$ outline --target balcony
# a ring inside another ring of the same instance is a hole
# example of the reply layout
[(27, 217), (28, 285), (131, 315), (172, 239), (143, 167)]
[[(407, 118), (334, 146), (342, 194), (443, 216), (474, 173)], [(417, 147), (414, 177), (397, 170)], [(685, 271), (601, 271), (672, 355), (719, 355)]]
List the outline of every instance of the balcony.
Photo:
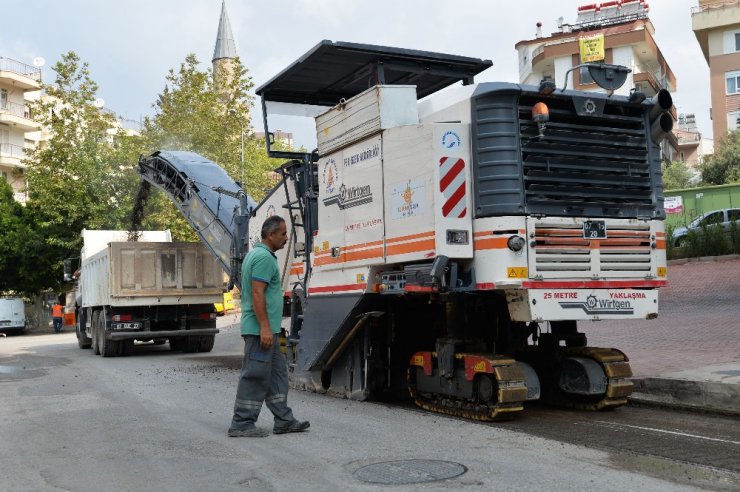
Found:
[(24, 168), (27, 167), (21, 163), (25, 157), (25, 152), (23, 147), (17, 145), (6, 143), (0, 143), (0, 165), (11, 167), (20, 167)]
[(16, 88), (26, 91), (33, 91), (41, 89), (41, 68), (28, 65), (12, 59), (0, 57), (0, 79)]
[(0, 102), (0, 122), (17, 128), (24, 131), (34, 131), (41, 128), (41, 124), (33, 121), (31, 109), (25, 105), (7, 101)]
[(679, 130), (673, 132), (676, 134), (678, 145), (698, 145), (701, 140), (701, 134), (697, 132), (690, 132)]
[(728, 0), (726, 1), (710, 1), (700, 2), (701, 5), (691, 8), (692, 22), (692, 28), (699, 43), (706, 60), (709, 61), (709, 32), (714, 29), (736, 24), (740, 24), (740, 1), (736, 0), (734, 1)]

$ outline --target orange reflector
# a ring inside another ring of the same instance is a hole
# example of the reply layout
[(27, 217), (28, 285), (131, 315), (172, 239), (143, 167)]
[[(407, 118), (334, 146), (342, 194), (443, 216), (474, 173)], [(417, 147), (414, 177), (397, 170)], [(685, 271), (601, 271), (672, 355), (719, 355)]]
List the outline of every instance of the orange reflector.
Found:
[(535, 122), (545, 122), (549, 121), (549, 110), (545, 103), (539, 102), (533, 106), (532, 111), (532, 120)]

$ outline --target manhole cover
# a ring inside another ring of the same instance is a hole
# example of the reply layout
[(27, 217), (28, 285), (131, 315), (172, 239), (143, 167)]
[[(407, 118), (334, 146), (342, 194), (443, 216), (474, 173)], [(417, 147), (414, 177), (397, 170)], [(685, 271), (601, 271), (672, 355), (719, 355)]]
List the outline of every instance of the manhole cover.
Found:
[(372, 464), (360, 468), (354, 472), (355, 476), (365, 482), (381, 484), (410, 484), (437, 481), (456, 477), (465, 473), (467, 469), (464, 465), (454, 462), (435, 460), (399, 460)]

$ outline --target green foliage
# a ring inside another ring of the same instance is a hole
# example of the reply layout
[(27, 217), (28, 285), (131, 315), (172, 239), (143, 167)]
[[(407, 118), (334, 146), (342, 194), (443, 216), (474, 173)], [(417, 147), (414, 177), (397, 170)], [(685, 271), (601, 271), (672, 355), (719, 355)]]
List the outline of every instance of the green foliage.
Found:
[(690, 258), (709, 256), (718, 256), (730, 254), (740, 254), (740, 227), (734, 222), (730, 222), (729, 236), (724, 230), (721, 224), (709, 225), (702, 225), (700, 229), (690, 229), (679, 247), (674, 247), (673, 228), (669, 227), (666, 229), (667, 245), (667, 259)]
[(662, 162), (662, 170), (664, 186), (664, 189), (669, 190), (688, 188), (691, 186), (689, 182), (692, 177), (691, 173), (684, 162), (680, 161), (675, 161), (668, 164)]
[[(238, 58), (230, 65), (219, 70), (218, 84), (214, 83), (211, 70), (202, 71), (198, 69), (198, 59), (190, 53), (177, 71), (171, 69), (167, 75), (165, 88), (155, 104), (155, 116), (145, 119), (143, 137), (149, 151), (164, 149), (193, 151), (217, 163), (236, 181), (241, 181), (242, 172), (241, 159), (241, 131), (251, 134), (250, 111), (252, 100), (248, 92), (254, 85)], [(280, 165), (280, 161), (267, 158), (264, 149), (264, 143), (248, 135), (244, 140), (244, 174), (247, 191), (255, 200), (259, 200), (269, 186), (268, 172)], [(149, 200), (144, 226), (160, 228), (164, 225), (172, 230), (174, 238), (178, 240), (197, 240), (191, 229), (180, 214), (163, 194), (154, 192)]]
[(32, 264), (27, 267), (43, 274), (36, 288), (59, 288), (61, 280), (63, 260), (67, 257), (78, 256), (81, 243), (80, 232), (83, 228), (94, 229), (119, 229), (126, 222), (131, 200), (131, 191), (136, 185), (135, 177), (131, 171), (131, 156), (136, 153), (131, 137), (109, 132), (115, 122), (113, 116), (95, 106), (97, 85), (91, 78), (87, 63), (81, 62), (77, 54), (70, 52), (63, 55), (53, 68), (56, 73), (55, 82), (44, 86), (45, 96), (34, 103), (34, 114), (50, 135), (49, 140), (28, 151), (24, 162), (28, 167), (29, 198), (26, 211), (33, 219), (33, 229), (39, 242), (24, 249), (24, 257)]
[(733, 221), (731, 223), (730, 221), (729, 240), (730, 246), (734, 254), (740, 254), (740, 226), (737, 222)]
[(740, 131), (731, 131), (724, 135), (720, 140), (715, 152), (712, 156), (707, 157), (701, 167), (703, 180), (705, 184), (716, 185), (727, 184), (740, 182)]
[[(250, 111), (253, 99), (247, 93), (254, 85), (238, 59), (219, 73), (219, 83), (214, 85), (211, 70), (200, 71), (195, 55), (188, 55), (178, 70), (169, 70), (164, 89), (154, 104), (155, 116), (147, 119), (139, 136), (129, 136), (123, 131), (111, 131), (117, 126), (113, 115), (95, 106), (97, 84), (92, 80), (88, 66), (74, 52), (64, 53), (53, 68), (56, 73), (54, 82), (43, 86), (45, 96), (32, 104), (37, 121), (49, 132), (49, 139), (27, 153), (24, 162), (28, 167), (29, 199), (26, 207), (16, 204), (6, 182), (1, 183), (0, 196), (0, 290), (32, 294), (48, 289), (59, 290), (62, 286), (63, 259), (79, 256), (82, 229), (128, 229), (140, 179), (135, 169), (139, 155), (162, 149), (194, 151), (218, 163), (237, 181), (244, 174), (248, 192), (259, 201), (271, 184), (267, 173), (282, 163), (265, 157), (264, 142), (248, 135), (244, 140), (244, 170), (241, 164), (242, 132), (251, 136)], [(175, 240), (197, 241), (195, 234), (166, 195), (155, 191), (149, 199), (141, 226), (145, 229), (170, 229)]]

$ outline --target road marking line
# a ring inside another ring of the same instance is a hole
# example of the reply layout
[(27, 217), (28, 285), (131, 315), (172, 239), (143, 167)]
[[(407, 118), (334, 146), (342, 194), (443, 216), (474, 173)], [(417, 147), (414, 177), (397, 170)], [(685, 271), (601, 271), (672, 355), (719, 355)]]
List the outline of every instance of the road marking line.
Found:
[(619, 426), (662, 433), (676, 435), (693, 438), (726, 443), (737, 445), (740, 445), (740, 442), (736, 441), (714, 438), (703, 436), (680, 432), (654, 428), (625, 424), (603, 421), (595, 421), (593, 422), (614, 426)]

